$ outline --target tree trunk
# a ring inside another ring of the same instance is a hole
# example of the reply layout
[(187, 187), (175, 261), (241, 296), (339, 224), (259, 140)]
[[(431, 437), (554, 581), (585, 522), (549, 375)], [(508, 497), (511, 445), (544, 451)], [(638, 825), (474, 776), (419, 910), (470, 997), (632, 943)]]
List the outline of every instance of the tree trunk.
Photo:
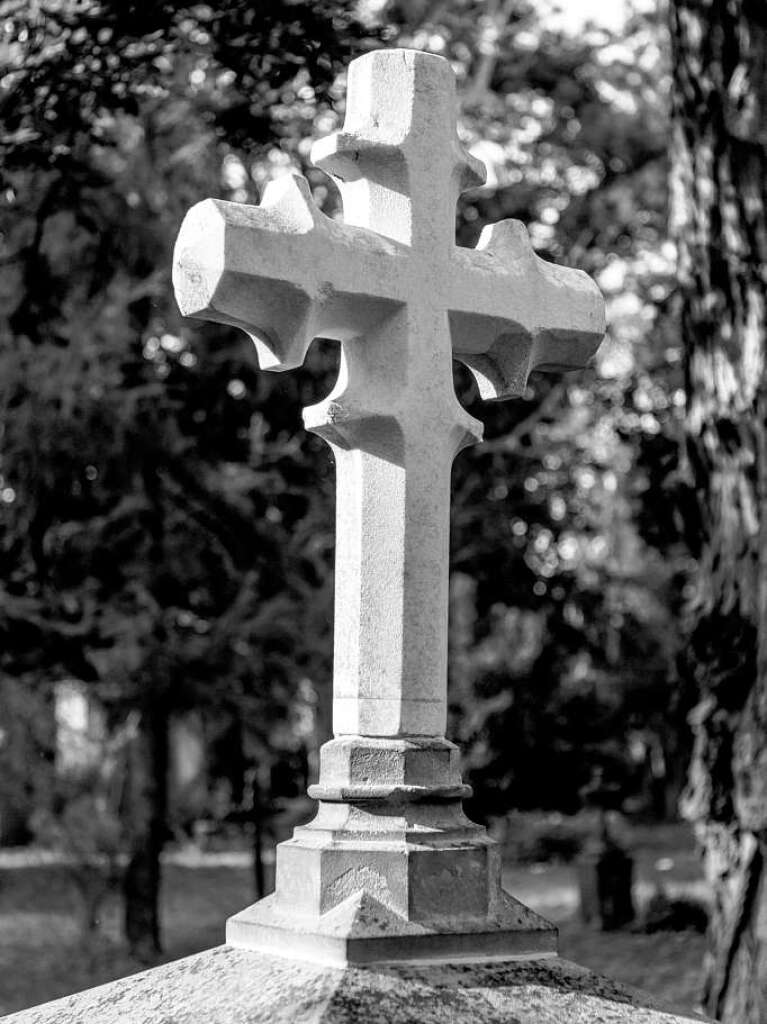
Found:
[(254, 888), (256, 901), (267, 895), (265, 876), (263, 852), (264, 834), (263, 823), (264, 809), (261, 785), (259, 779), (259, 766), (252, 769), (251, 777), (252, 781), (252, 803)]
[(691, 719), (695, 742), (683, 811), (695, 825), (713, 895), (704, 991), (705, 1010), (727, 1024), (764, 1024), (767, 1018), (767, 564), (767, 464), (765, 377), (767, 274), (767, 5), (763, 0), (671, 0), (673, 64), (672, 226), (678, 246), (682, 333), (686, 352), (688, 396), (686, 448), (700, 506), (699, 580), (690, 653), (701, 697)]
[(132, 955), (143, 962), (151, 962), (161, 950), (160, 931), (160, 856), (165, 837), (168, 751), (168, 717), (161, 708), (153, 707), (142, 712), (128, 755), (125, 819), (129, 837), (129, 858), (123, 881), (125, 934)]

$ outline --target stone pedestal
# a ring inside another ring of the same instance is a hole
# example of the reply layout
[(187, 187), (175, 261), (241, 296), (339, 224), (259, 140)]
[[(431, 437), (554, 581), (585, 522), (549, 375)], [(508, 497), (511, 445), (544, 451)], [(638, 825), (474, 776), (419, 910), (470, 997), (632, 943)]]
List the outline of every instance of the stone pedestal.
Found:
[(320, 782), (309, 791), (320, 803), (314, 821), (296, 830), (292, 839), (278, 846), (275, 893), (231, 918), (227, 923), (226, 940), (234, 946), (265, 952), (283, 952), (321, 963), (341, 965), (379, 962), (450, 961), (556, 952), (556, 929), (501, 889), (500, 849), (481, 827), (467, 820), (460, 802), (471, 790), (461, 782), (457, 747), (443, 739), (340, 737), (322, 747)]

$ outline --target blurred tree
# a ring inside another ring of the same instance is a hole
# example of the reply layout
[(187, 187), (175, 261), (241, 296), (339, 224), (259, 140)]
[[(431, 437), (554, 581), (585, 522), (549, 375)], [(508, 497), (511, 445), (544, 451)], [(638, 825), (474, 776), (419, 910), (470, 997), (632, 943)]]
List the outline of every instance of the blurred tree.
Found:
[(671, 7), (674, 79), (673, 102), (673, 226), (679, 250), (679, 286), (688, 389), (687, 455), (699, 502), (697, 545), (700, 565), (690, 655), (701, 694), (694, 716), (695, 746), (685, 804), (686, 816), (695, 824), (714, 894), (705, 981), (705, 1005), (711, 1015), (729, 1024), (756, 1024), (767, 1019), (767, 941), (764, 927), (767, 899), (765, 867), (767, 822), (767, 441), (765, 352), (767, 295), (767, 11), (762, 3), (740, 0), (728, 4), (674, 0)]

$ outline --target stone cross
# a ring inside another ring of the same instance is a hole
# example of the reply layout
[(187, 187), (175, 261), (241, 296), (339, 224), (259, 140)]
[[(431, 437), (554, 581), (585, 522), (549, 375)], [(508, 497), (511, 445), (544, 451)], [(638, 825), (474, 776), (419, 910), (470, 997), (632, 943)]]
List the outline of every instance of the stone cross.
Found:
[[(464, 907), (464, 921), (493, 919), (500, 929), (496, 898), (488, 839), (459, 814), (463, 788), (452, 745), (444, 739), (446, 715), (450, 471), (457, 451), (481, 439), (482, 426), (460, 406), (453, 389), (452, 358), (469, 366), (485, 399), (520, 395), (531, 370), (581, 368), (594, 352), (604, 332), (603, 299), (584, 273), (555, 266), (536, 257), (523, 224), (509, 219), (484, 229), (476, 250), (455, 245), (455, 205), (461, 191), (484, 183), (484, 167), (461, 148), (456, 131), (454, 77), (448, 61), (416, 50), (378, 50), (355, 60), (349, 68), (347, 111), (342, 131), (313, 145), (312, 160), (337, 182), (343, 202), (343, 225), (320, 213), (303, 178), (291, 175), (269, 184), (258, 207), (207, 199), (188, 212), (176, 244), (173, 281), (182, 313), (242, 328), (253, 338), (262, 369), (286, 370), (300, 365), (317, 335), (342, 343), (338, 383), (325, 401), (304, 410), (305, 425), (330, 443), (337, 465), (337, 503), (333, 701), (334, 740), (324, 748), (320, 783), (311, 791), (321, 802), (318, 818), (278, 852), (276, 910), (258, 912), (257, 946), (267, 944), (264, 928), (291, 930), (290, 911), (314, 918), (313, 932), (330, 932), (320, 919), (346, 900), (366, 895), (401, 922), (436, 922), (445, 899), (461, 909), (461, 877), (480, 879)], [(450, 827), (479, 858), (450, 869), (442, 891), (414, 869), (413, 820), (400, 812), (407, 801), (421, 802), (420, 844), (428, 832), (435, 854), (447, 826), (422, 808), (451, 805)], [(388, 821), (385, 841), (366, 818), (351, 835), (341, 819), (377, 800), (378, 826)], [(397, 875), (397, 856), (376, 858), (358, 837), (367, 829), (382, 849), (406, 851), (404, 875)], [(248, 944), (245, 927), (235, 926), (232, 941)]]
[(446, 721), (447, 602), (450, 469), (456, 452), (481, 438), (482, 426), (459, 405), (453, 389), (452, 357), (462, 360), (473, 372), (485, 399), (520, 395), (531, 369), (582, 367), (603, 335), (602, 299), (584, 273), (553, 266), (535, 256), (522, 223), (508, 220), (485, 229), (475, 251), (455, 246), (455, 204), (460, 191), (484, 182), (484, 167), (462, 150), (456, 134), (453, 75), (446, 60), (413, 50), (377, 51), (353, 62), (349, 72), (347, 117), (342, 131), (313, 145), (312, 160), (336, 180), (343, 200), (344, 226), (325, 217), (314, 205), (304, 178), (289, 176), (267, 186), (260, 208), (210, 200), (195, 206), (184, 222), (176, 247), (175, 284), (182, 313), (244, 328), (254, 339), (263, 369), (286, 370), (300, 365), (314, 336), (336, 339), (342, 343), (340, 379), (329, 398), (304, 412), (305, 425), (329, 441), (337, 463), (337, 530), (334, 687), (334, 732), (377, 736), (443, 735)]

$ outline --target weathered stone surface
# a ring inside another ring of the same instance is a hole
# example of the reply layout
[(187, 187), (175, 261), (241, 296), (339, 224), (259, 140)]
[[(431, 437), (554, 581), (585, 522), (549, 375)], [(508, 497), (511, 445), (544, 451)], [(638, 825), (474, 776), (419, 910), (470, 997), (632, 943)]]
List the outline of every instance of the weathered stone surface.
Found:
[(331, 968), (222, 946), (131, 977), (4, 1018), (7, 1024), (282, 1024), (510, 1024), (687, 1024), (701, 1018), (664, 1009), (650, 998), (553, 956), (492, 963)]

